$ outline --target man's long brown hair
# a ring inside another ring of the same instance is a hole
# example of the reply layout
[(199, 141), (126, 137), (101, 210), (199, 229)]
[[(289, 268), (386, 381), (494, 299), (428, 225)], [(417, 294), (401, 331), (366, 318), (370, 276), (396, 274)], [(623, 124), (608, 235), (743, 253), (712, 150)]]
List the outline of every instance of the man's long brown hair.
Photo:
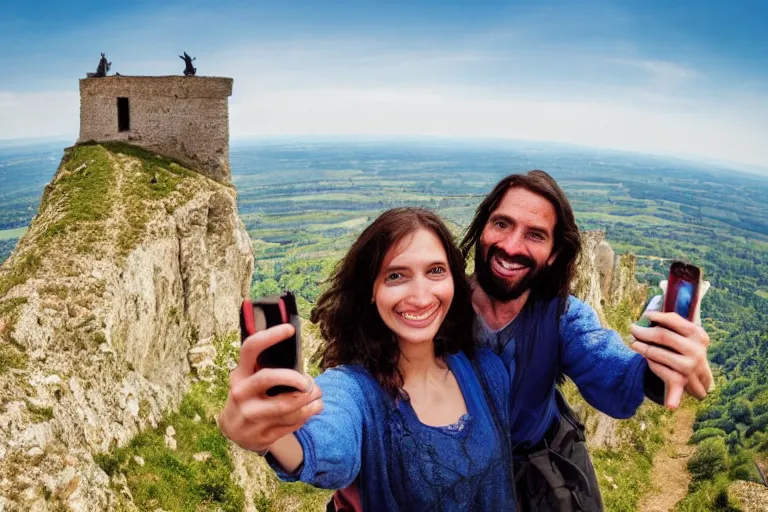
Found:
[(570, 292), (570, 286), (575, 274), (575, 262), (581, 251), (581, 242), (579, 232), (571, 206), (564, 192), (549, 174), (540, 170), (532, 170), (524, 174), (513, 174), (502, 179), (478, 206), (474, 219), (468, 228), (460, 246), (463, 255), (466, 259), (473, 248), (477, 258), (477, 248), (483, 231), (491, 215), (498, 207), (508, 190), (519, 187), (541, 196), (548, 200), (555, 210), (557, 219), (554, 231), (553, 250), (557, 255), (552, 265), (542, 272), (531, 289), (531, 298), (547, 300), (557, 297), (566, 300)]
[(392, 396), (402, 395), (403, 378), (398, 366), (400, 352), (397, 338), (382, 320), (375, 305), (371, 302), (374, 284), (389, 249), (419, 229), (425, 229), (436, 235), (445, 250), (454, 285), (454, 296), (446, 316), (435, 337), (434, 349), (436, 357), (461, 351), (471, 356), (474, 349), (473, 331), (474, 311), (471, 304), (470, 288), (464, 270), (464, 258), (454, 242), (450, 231), (436, 214), (425, 208), (394, 208), (383, 213), (363, 231), (329, 278), (329, 287), (319, 298), (310, 318), (312, 322), (317, 324), (326, 343), (321, 358), (321, 368), (325, 369), (346, 364), (358, 364), (367, 369)]

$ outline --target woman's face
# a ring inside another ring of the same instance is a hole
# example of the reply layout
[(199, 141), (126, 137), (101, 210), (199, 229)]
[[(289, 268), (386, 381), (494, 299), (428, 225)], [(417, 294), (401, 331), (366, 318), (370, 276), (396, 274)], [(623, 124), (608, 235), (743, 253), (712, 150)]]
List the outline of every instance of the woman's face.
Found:
[(432, 342), (450, 307), (454, 293), (454, 284), (446, 253), (440, 240), (433, 232), (425, 229), (419, 229), (389, 249), (386, 255), (374, 285), (373, 299), (383, 321), (395, 334), (402, 343), (419, 343)]

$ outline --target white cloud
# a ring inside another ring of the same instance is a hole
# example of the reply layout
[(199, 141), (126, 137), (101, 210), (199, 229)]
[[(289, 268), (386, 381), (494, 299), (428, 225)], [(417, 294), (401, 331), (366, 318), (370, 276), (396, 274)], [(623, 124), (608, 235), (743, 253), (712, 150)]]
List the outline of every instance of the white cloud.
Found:
[(623, 66), (633, 67), (645, 71), (651, 80), (660, 84), (672, 84), (681, 85), (694, 79), (702, 77), (702, 72), (673, 62), (656, 60), (608, 59), (608, 62)]
[(49, 137), (71, 137), (76, 140), (79, 127), (79, 96), (77, 92), (71, 91), (57, 91), (26, 93), (0, 91), (0, 139), (44, 138)]
[(445, 88), (417, 89), (346, 89), (335, 88), (291, 91), (251, 91), (230, 104), (232, 136), (245, 136), (329, 134), (400, 135), (404, 134), (461, 137), (487, 137), (561, 142), (634, 151), (726, 160), (768, 167), (768, 147), (764, 143), (768, 125), (729, 117), (716, 110), (689, 112), (667, 109), (651, 110), (644, 107), (609, 102), (533, 101), (487, 97), (481, 91)]

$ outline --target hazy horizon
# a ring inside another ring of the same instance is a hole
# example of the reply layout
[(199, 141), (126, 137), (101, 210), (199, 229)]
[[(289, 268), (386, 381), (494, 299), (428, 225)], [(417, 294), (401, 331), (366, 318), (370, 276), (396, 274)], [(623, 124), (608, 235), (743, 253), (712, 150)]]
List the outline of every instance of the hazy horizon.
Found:
[(422, 0), (381, 4), (372, 1), (296, 2), (257, 1), (246, 4), (234, 0), (182, 2), (174, 0), (160, 6), (148, 1), (106, 3), (84, 0), (62, 4), (46, 0), (34, 4), (13, 0), (0, 6), (0, 138), (77, 137), (79, 114), (78, 80), (95, 71), (100, 51), (112, 62), (111, 72), (126, 75), (181, 75), (184, 63), (177, 57), (184, 51), (195, 57), (199, 75), (233, 76), (235, 85), (230, 102), (230, 125), (232, 137), (348, 134), (372, 136), (439, 136), (544, 141), (768, 167), (768, 42), (762, 21), (768, 18), (768, 3), (745, 0), (727, 3), (685, 0), (672, 6), (659, 0), (638, 3), (623, 0), (484, 2)]
[[(292, 143), (341, 144), (364, 143), (387, 144), (441, 144), (455, 143), (471, 147), (486, 147), (491, 150), (506, 149), (519, 149), (525, 145), (538, 149), (560, 150), (578, 152), (596, 155), (620, 155), (626, 158), (649, 158), (671, 163), (695, 166), (708, 166), (708, 170), (738, 173), (768, 178), (768, 166), (758, 166), (735, 162), (713, 159), (689, 157), (660, 153), (652, 153), (594, 146), (583, 145), (554, 141), (547, 141), (470, 137), (456, 137), (417, 135), (413, 136), (394, 134), (377, 136), (354, 134), (337, 134), (313, 135), (290, 135), (230, 136), (230, 148), (247, 148), (254, 144), (269, 142), (274, 143)], [(76, 137), (71, 139), (64, 137), (43, 138), (0, 139), (0, 150), (9, 150), (29, 148), (37, 148), (56, 149), (60, 143), (62, 149), (76, 143)]]

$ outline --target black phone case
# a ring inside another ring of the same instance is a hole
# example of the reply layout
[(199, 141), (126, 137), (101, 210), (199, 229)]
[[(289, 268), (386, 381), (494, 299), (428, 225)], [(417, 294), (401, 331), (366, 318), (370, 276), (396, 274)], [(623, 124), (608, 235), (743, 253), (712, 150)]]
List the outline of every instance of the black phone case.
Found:
[[(261, 368), (286, 368), (302, 372), (300, 321), (295, 301), (295, 296), (288, 291), (279, 296), (272, 296), (261, 298), (255, 301), (247, 300), (243, 302), (240, 313), (241, 344), (249, 336), (261, 330), (284, 323), (290, 323), (294, 326), (295, 334), (290, 338), (282, 341), (263, 351), (257, 359), (257, 365)], [(295, 387), (283, 386), (274, 386), (267, 391), (267, 396), (273, 396), (282, 393), (298, 391)]]

